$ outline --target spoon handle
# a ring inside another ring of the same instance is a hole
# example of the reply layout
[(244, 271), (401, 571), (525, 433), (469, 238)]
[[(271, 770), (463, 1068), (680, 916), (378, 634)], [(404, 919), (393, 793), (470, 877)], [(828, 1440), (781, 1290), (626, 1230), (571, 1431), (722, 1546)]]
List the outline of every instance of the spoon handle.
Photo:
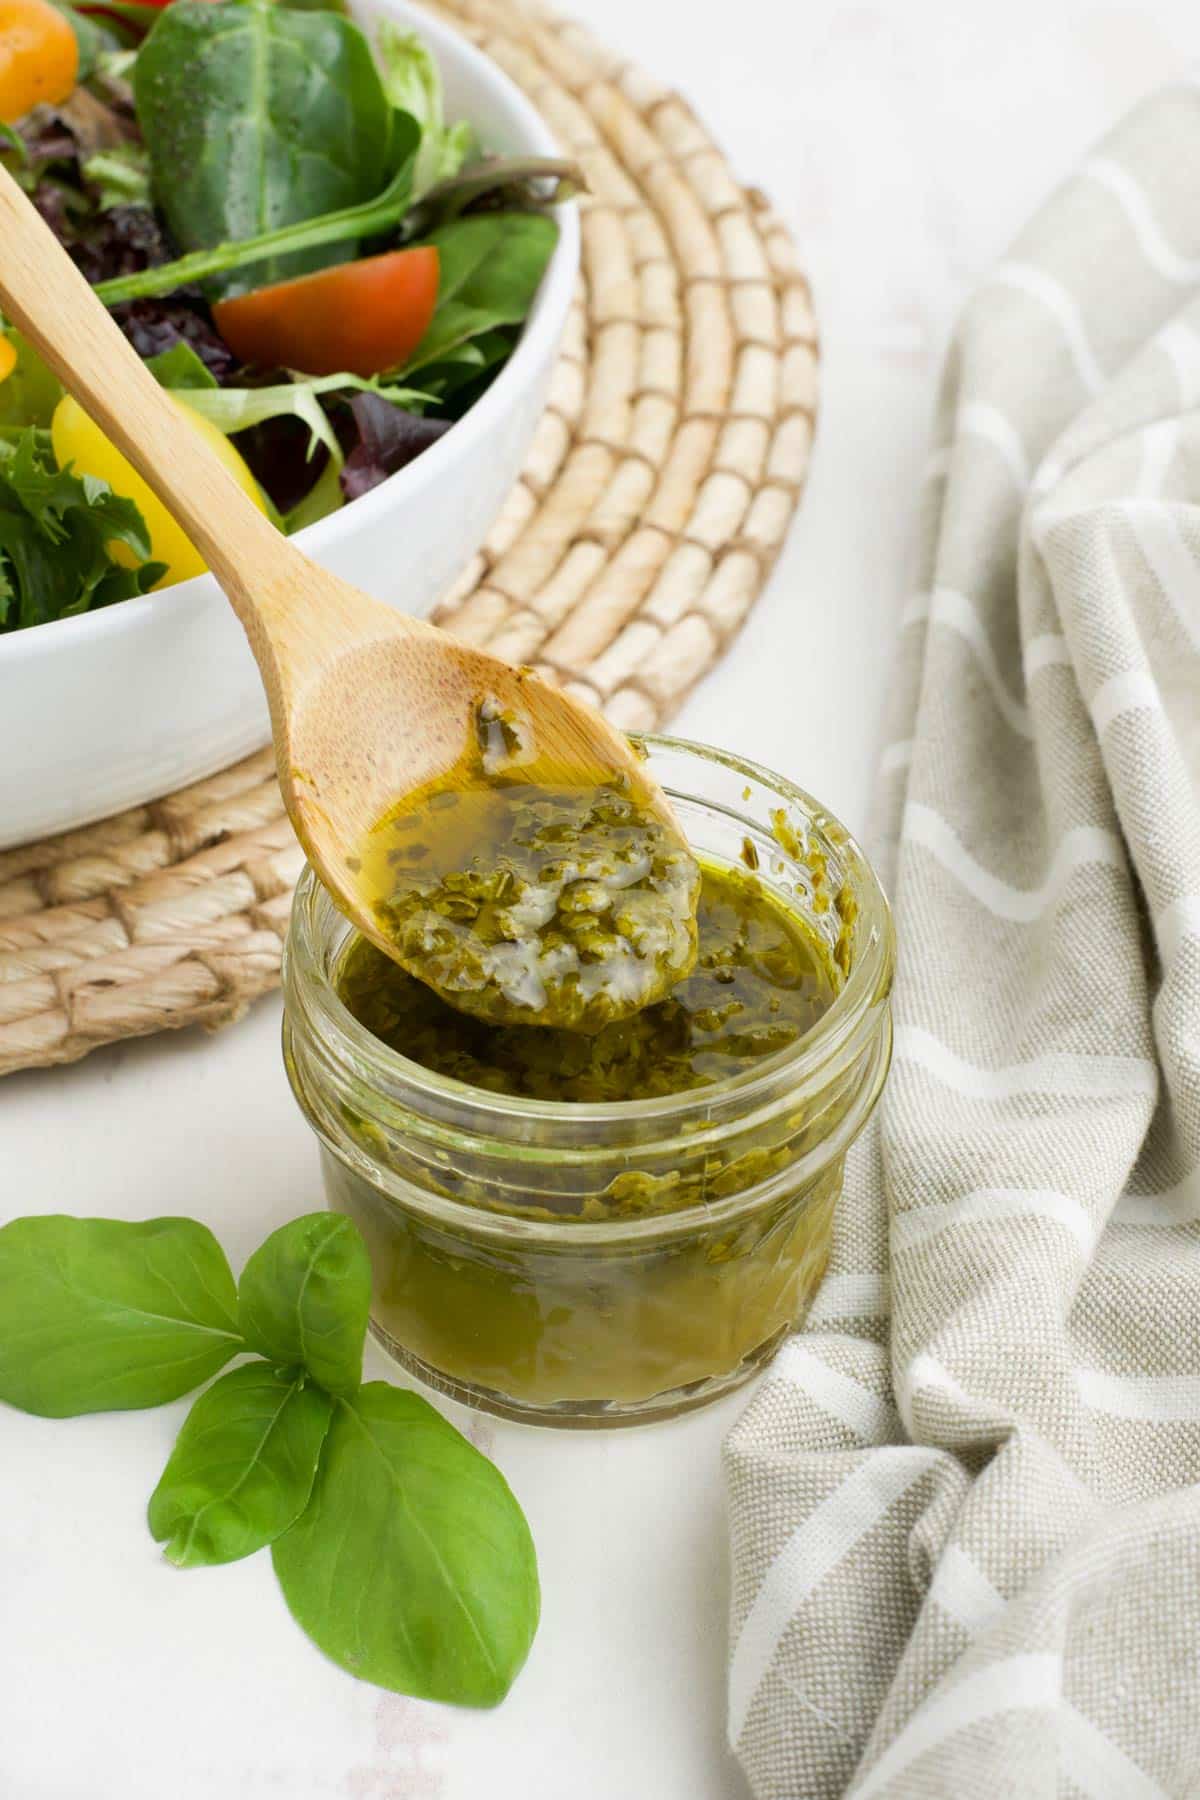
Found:
[(216, 575), (244, 626), (261, 663), (266, 633), (259, 615), (259, 599), (279, 590), (293, 559), (303, 560), (241, 489), (195, 431), (191, 431), (27, 197), (6, 170), (0, 167), (0, 311), (22, 331), (63, 383), (176, 517)]

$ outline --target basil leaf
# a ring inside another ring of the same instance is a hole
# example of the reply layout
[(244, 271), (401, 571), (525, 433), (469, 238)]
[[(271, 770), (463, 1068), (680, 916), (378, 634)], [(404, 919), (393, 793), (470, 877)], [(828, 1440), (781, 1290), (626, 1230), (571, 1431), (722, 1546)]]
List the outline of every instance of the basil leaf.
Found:
[(504, 1697), (525, 1659), (537, 1626), (540, 1600), (535, 1552), (527, 1523), (503, 1476), (421, 1397), (374, 1381), (337, 1404), (309, 1505), (295, 1526), (272, 1545), (272, 1558), (287, 1604), (296, 1620), (326, 1655), (358, 1678), (416, 1697), (480, 1706), (493, 1706)]
[(276, 1362), (301, 1365), (332, 1394), (353, 1394), (359, 1385), (370, 1300), (370, 1266), (364, 1242), (351, 1220), (333, 1213), (317, 1213), (300, 1217), (274, 1232), (248, 1261), (239, 1284), (239, 1313), (242, 1331), (249, 1346)]
[(181, 1569), (239, 1560), (270, 1543), (294, 1523), (308, 1502), (334, 1403), (299, 1370), (279, 1370), (257, 1360), (226, 1373), (195, 1401), (147, 1510), (150, 1530), (155, 1540), (164, 1541), (166, 1558)]
[[(294, 10), (259, 0), (215, 7), (206, 0), (174, 0), (161, 14), (139, 50), (133, 82), (138, 119), (150, 156), (155, 193), (175, 240), (186, 250), (209, 248), (367, 201), (380, 192), (395, 167), (391, 108), (368, 43), (360, 28), (335, 12)], [(352, 244), (326, 245), (259, 263), (252, 285), (272, 283), (340, 260), (352, 253)], [(217, 284), (222, 292), (237, 291), (249, 282), (227, 275)]]
[(502, 326), (519, 324), (527, 315), (558, 237), (555, 221), (544, 213), (485, 213), (459, 219), (436, 230), (424, 241), (438, 248), (440, 268), (438, 299), (432, 323), (403, 371), (407, 373), (445, 359), (457, 346)]
[(17, 1219), (0, 1230), (0, 1398), (26, 1411), (49, 1417), (154, 1406), (176, 1399), (209, 1378), (244, 1347), (237, 1326), (235, 1287), (225, 1256), (210, 1230), (193, 1220), (167, 1217), (138, 1223), (55, 1215)]

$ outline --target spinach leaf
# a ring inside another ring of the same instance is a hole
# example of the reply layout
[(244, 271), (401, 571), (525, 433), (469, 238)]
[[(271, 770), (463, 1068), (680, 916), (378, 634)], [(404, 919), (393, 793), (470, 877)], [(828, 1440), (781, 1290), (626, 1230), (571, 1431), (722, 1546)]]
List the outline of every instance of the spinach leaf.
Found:
[(168, 1217), (137, 1223), (55, 1215), (17, 1219), (0, 1230), (0, 1398), (26, 1411), (49, 1417), (153, 1406), (173, 1400), (208, 1379), (244, 1347), (238, 1330), (234, 1282), (224, 1255), (210, 1230), (193, 1220)]
[(371, 1267), (361, 1235), (347, 1218), (333, 1213), (316, 1213), (300, 1217), (271, 1234), (246, 1265), (239, 1283), (239, 1315), (242, 1333), (251, 1348), (278, 1362), (300, 1365), (333, 1394), (353, 1394), (359, 1386), (370, 1301)]
[(456, 175), (473, 148), (474, 135), (470, 124), (464, 121), (451, 126), (445, 125), (441, 77), (435, 58), (417, 34), (404, 32), (393, 21), (385, 20), (378, 25), (376, 39), (385, 90), (394, 108), (414, 118), (421, 132), (413, 179), (413, 197), (418, 197), (429, 188)]
[(148, 591), (166, 570), (162, 563), (141, 561), (132, 569), (114, 561), (108, 548), (114, 541), (124, 545), (139, 559), (149, 557), (150, 544), (142, 516), (133, 501), (114, 494), (106, 481), (58, 468), (32, 427), (11, 443), (0, 440), (0, 630), (21, 628), (87, 611)]
[[(212, 247), (361, 203), (378, 194), (397, 165), (390, 105), (366, 38), (353, 22), (328, 10), (300, 12), (259, 0), (215, 7), (206, 0), (175, 0), (160, 16), (138, 53), (133, 83), (138, 120), (150, 155), (155, 193), (175, 239), (187, 250)], [(337, 261), (351, 253), (351, 245), (326, 243), (262, 262), (257, 281), (275, 282)], [(226, 273), (216, 285), (223, 294), (242, 290), (247, 281)]]
[(439, 251), (440, 282), (436, 309), (428, 331), (402, 372), (406, 374), (444, 360), (459, 347), (500, 327), (519, 324), (527, 315), (558, 237), (555, 221), (545, 214), (519, 212), (482, 214), (459, 219), (432, 233), (425, 241)]
[[(280, 258), (291, 258), (300, 252), (315, 252), (327, 246), (341, 246), (394, 229), (408, 208), (419, 129), (407, 114), (393, 113), (388, 156), (394, 167), (385, 187), (370, 200), (266, 231), (252, 238), (224, 242), (173, 260), (94, 282), (96, 294), (110, 307), (135, 299), (168, 294), (181, 287)], [(239, 285), (260, 285), (258, 275), (253, 282), (239, 278)], [(339, 250), (321, 260), (336, 261), (343, 253)]]
[(181, 1568), (230, 1562), (245, 1557), (273, 1541), (293, 1524), (308, 1503), (332, 1409), (332, 1399), (297, 1370), (277, 1369), (257, 1360), (224, 1374), (194, 1402), (147, 1510), (153, 1538), (165, 1542), (166, 1559)]
[(323, 1652), (352, 1674), (397, 1692), (467, 1705), (493, 1706), (504, 1697), (527, 1655), (538, 1621), (540, 1600), (535, 1551), (524, 1515), (502, 1475), (422, 1398), (375, 1381), (336, 1406), (311, 1499), (299, 1521), (271, 1546), (275, 1569), (291, 1613)]

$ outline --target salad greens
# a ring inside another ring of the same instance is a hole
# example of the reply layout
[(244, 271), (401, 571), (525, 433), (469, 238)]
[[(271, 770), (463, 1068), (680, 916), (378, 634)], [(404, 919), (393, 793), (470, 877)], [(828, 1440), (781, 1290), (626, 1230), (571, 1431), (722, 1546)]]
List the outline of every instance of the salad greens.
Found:
[(56, 1216), (17, 1219), (0, 1230), (0, 1400), (47, 1417), (161, 1404), (212, 1378), (233, 1355), (261, 1353), (216, 1379), (194, 1402), (148, 1505), (148, 1527), (172, 1564), (184, 1568), (233, 1562), (269, 1545), (286, 1604), (318, 1648), (349, 1672), (386, 1689), (464, 1705), (492, 1706), (504, 1697), (524, 1662), (537, 1627), (540, 1601), (535, 1549), (523, 1513), (500, 1472), (421, 1397), (383, 1382), (360, 1383), (371, 1277), (364, 1244), (349, 1219), (325, 1213), (303, 1216), (270, 1235), (247, 1264), (237, 1288), (215, 1237), (196, 1221), (166, 1218), (138, 1223)]
[[(80, 42), (80, 82), (69, 98), (0, 128), (0, 155), (159, 379), (229, 438), (257, 483), (270, 518), (293, 532), (364, 494), (435, 442), (485, 390), (514, 349), (558, 235), (550, 209), (582, 185), (574, 166), (551, 159), (492, 157), (480, 151), (469, 122), (447, 119), (438, 64), (419, 38), (383, 20), (370, 37), (341, 7), (314, 0), (173, 0), (167, 5), (115, 0), (98, 17), (56, 0)], [(61, 469), (47, 433), (64, 390), (30, 347), (0, 321), (0, 631), (18, 629), (114, 602), (175, 578), (132, 500), (122, 495), (123, 465), (97, 433), (86, 445), (54, 431)], [(49, 477), (61, 477), (45, 507), (28, 500)], [(335, 299), (304, 287), (312, 281), (339, 282)]]
[[(136, 504), (115, 494), (104, 480), (58, 468), (43, 433), (30, 426), (11, 441), (0, 436), (0, 630), (27, 627), (113, 603), (148, 591), (165, 571), (165, 564), (151, 560), (151, 542)], [(122, 566), (109, 551), (112, 544), (124, 545), (137, 561), (135, 567)]]
[[(174, 238), (185, 251), (244, 238), (364, 202), (380, 190), (401, 161), (409, 161), (409, 128), (393, 133), (393, 111), (370, 47), (360, 28), (334, 12), (291, 10), (264, 0), (242, 0), (236, 5), (213, 5), (207, 0), (182, 0), (164, 10), (137, 54), (132, 86), (138, 121), (150, 158), (156, 199)], [(271, 258), (256, 270), (256, 285), (285, 279), (353, 253), (352, 241)], [(225, 293), (248, 284), (228, 277), (220, 285)]]

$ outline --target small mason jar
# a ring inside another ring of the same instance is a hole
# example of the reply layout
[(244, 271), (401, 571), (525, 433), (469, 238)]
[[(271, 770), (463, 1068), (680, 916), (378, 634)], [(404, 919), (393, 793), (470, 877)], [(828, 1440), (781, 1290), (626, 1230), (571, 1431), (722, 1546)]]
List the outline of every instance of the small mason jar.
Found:
[(612, 1103), (544, 1102), (492, 1093), (433, 1073), (382, 1044), (349, 1013), (335, 990), (339, 963), (353, 932), (309, 870), (297, 890), (284, 967), (286, 1064), (296, 1098), (318, 1138), (328, 1203), (361, 1228), (373, 1265), (372, 1331), (394, 1358), (436, 1388), (498, 1414), (545, 1424), (600, 1427), (666, 1417), (714, 1399), (750, 1376), (803, 1317), (826, 1268), (845, 1154), (876, 1102), (889, 1064), (892, 931), (886, 898), (849, 833), (810, 797), (781, 778), (722, 751), (667, 738), (646, 738), (641, 745), (694, 850), (712, 862), (745, 866), (826, 945), (837, 991), (832, 1006), (805, 1037), (748, 1071), (681, 1094)]

